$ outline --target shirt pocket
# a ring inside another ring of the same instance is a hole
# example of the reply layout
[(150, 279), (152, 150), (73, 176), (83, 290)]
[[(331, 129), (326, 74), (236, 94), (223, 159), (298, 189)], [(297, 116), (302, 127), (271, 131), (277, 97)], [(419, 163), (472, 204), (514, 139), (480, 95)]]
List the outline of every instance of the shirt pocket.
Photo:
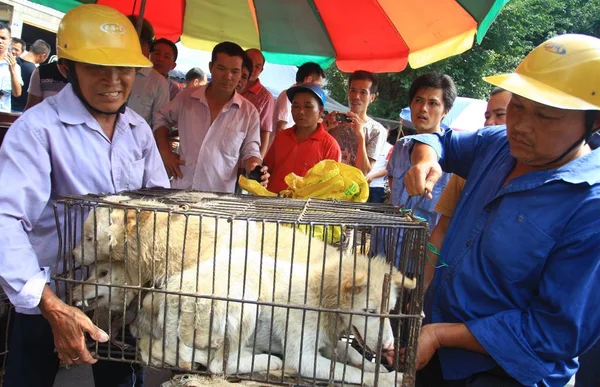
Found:
[(221, 139), (220, 144), (220, 149), (223, 155), (227, 156), (229, 158), (237, 160), (239, 159), (243, 142), (247, 134), (240, 132), (234, 132), (232, 133), (224, 133)]
[(142, 188), (145, 170), (145, 164), (146, 158), (141, 158), (143, 159), (131, 161), (132, 162), (128, 163), (127, 170), (127, 180), (125, 183), (126, 189), (133, 190)]
[(489, 223), (482, 240), (482, 251), (484, 255), (484, 264), (490, 264), (498, 274), (504, 277), (511, 283), (516, 283), (531, 280), (535, 277), (539, 276), (548, 257), (555, 244), (555, 240), (543, 231), (523, 212), (516, 210), (504, 215), (498, 216)]

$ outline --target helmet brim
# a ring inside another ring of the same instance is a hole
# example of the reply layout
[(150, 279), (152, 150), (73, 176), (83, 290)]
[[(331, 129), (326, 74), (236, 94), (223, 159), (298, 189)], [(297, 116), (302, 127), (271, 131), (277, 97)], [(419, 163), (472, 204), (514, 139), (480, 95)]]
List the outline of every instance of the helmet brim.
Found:
[(108, 47), (104, 49), (100, 48), (88, 49), (70, 49), (67, 51), (58, 47), (57, 52), (59, 58), (84, 63), (105, 66), (132, 67), (152, 67), (153, 63), (140, 52), (134, 52), (136, 50), (112, 48)]
[(511, 73), (485, 77), (482, 79), (491, 84), (538, 103), (557, 108), (571, 110), (600, 110), (600, 106), (592, 104), (586, 101), (566, 93), (534, 79), (517, 73)]

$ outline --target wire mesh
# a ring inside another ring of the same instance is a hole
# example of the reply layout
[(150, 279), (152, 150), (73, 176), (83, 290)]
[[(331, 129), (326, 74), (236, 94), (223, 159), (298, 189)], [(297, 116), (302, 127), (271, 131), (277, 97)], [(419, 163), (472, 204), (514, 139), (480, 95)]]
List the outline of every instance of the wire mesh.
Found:
[[(54, 204), (59, 237), (59, 258), (55, 273), (57, 292), (64, 295), (68, 303), (84, 310), (111, 338), (108, 344), (89, 343), (98, 358), (197, 373), (224, 374), (230, 378), (285, 385), (414, 385), (417, 340), (421, 321), (423, 295), (422, 286), (428, 225), (412, 218), (395, 206), (320, 200), (304, 200), (228, 195), (161, 189), (124, 192), (118, 195), (65, 196)], [(370, 254), (373, 244), (384, 244), (386, 253)]]

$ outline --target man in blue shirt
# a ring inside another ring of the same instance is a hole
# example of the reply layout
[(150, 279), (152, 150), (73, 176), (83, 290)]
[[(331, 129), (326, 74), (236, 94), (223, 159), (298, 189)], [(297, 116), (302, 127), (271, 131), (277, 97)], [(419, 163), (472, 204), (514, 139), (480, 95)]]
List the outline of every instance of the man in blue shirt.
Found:
[[(452, 78), (445, 74), (430, 72), (416, 78), (411, 85), (409, 92), (411, 115), (411, 119), (416, 129), (417, 134), (432, 133), (442, 133), (441, 122), (451, 109), (457, 96), (457, 90)], [(388, 174), (388, 182), (391, 193), (390, 202), (397, 206), (404, 206), (410, 197), (403, 182), (404, 176), (411, 166), (410, 161), (410, 143), (401, 139), (395, 145), (387, 166)], [(445, 173), (434, 188), (432, 200), (422, 202), (419, 208), (415, 209), (414, 214), (424, 219), (433, 229), (440, 216), (433, 208), (452, 174)], [(374, 232), (371, 238), (371, 255), (388, 255), (389, 244), (395, 245), (396, 262), (400, 263), (402, 234), (389, 236), (386, 231)], [(414, 272), (414, 262), (409, 262), (409, 266), (400, 270), (410, 273)], [(414, 206), (417, 198), (413, 198), (413, 203), (409, 203), (409, 207)]]
[(415, 196), (430, 191), (444, 169), (467, 179), (441, 251), (441, 258), (449, 265), (437, 270), (426, 301), (427, 324), (421, 330), (417, 358), (419, 373), (416, 386), (510, 386), (515, 385), (564, 386), (578, 368), (576, 357), (589, 349), (600, 338), (600, 216), (600, 150), (593, 150), (588, 143), (600, 110), (600, 39), (582, 35), (561, 35), (541, 44), (524, 59), (514, 73), (485, 78), (488, 82), (512, 92), (513, 96), (508, 106), (506, 129), (499, 127), (473, 133), (452, 133), (415, 136), (411, 159), (413, 166), (404, 179), (408, 192)]

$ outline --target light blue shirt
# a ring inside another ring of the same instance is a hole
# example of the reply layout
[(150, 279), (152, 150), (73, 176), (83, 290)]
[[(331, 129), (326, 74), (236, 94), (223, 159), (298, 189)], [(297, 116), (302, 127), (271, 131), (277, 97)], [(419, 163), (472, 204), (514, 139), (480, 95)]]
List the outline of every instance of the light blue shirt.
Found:
[[(415, 207), (419, 198), (415, 196), (411, 198), (406, 189), (404, 182), (405, 175), (412, 166), (410, 159), (410, 151), (412, 143), (409, 135), (396, 142), (387, 166), (388, 173), (388, 177), (393, 179), (390, 202), (394, 205), (399, 206), (405, 206), (408, 202), (408, 208), (413, 210), (413, 214), (422, 218), (429, 224), (430, 231), (435, 227), (441, 215), (435, 211), (434, 208), (450, 178), (451, 173), (444, 173), (434, 188), (432, 194), (432, 200), (424, 199), (416, 209)], [(381, 229), (377, 232), (372, 234), (371, 239), (371, 255), (377, 255), (388, 256), (388, 250), (393, 251), (393, 248), (388, 248), (390, 244), (395, 245), (395, 261), (398, 265), (400, 262), (403, 232), (399, 230), (392, 235), (390, 235), (391, 230), (385, 230)], [(414, 273), (414, 262), (409, 262), (407, 267), (401, 269), (408, 270), (408, 274)]]
[(0, 284), (19, 313), (36, 314), (42, 291), (49, 279), (57, 261), (58, 241), (52, 201), (67, 194), (111, 193), (148, 187), (169, 187), (169, 182), (150, 128), (140, 116), (129, 109), (118, 116), (112, 141), (108, 139), (97, 122), (74, 94), (71, 85), (67, 85), (60, 93), (47, 99), (26, 112), (12, 124), (5, 137), (0, 152), (0, 246)]
[(531, 172), (504, 183), (516, 162), (510, 151), (503, 125), (472, 133), (447, 132), (443, 135), (418, 135), (412, 139), (432, 145), (441, 157), (440, 163), (445, 171), (456, 173), (467, 181), (451, 220), (440, 256), (450, 266), (437, 269), (428, 294), (425, 313), (432, 322), (464, 323), (490, 356), (455, 348), (443, 348), (438, 351), (445, 379), (460, 379), (499, 366), (522, 384), (542, 386), (564, 386), (577, 369), (576, 357), (591, 347), (600, 337), (600, 180), (600, 150), (596, 150), (556, 169)]
[(161, 75), (155, 70), (151, 68), (142, 68), (137, 72), (128, 102), (128, 107), (143, 117), (152, 129), (158, 111), (169, 103), (170, 99), (170, 91), (169, 84), (166, 78)]
[[(0, 98), (0, 111), (5, 112), (11, 112), (12, 81), (11, 75), (8, 63), (5, 59), (0, 60), (0, 90), (2, 94)], [(17, 63), (15, 66), (15, 73), (17, 77), (18, 82), (23, 86), (23, 81), (21, 77), (21, 68)]]

